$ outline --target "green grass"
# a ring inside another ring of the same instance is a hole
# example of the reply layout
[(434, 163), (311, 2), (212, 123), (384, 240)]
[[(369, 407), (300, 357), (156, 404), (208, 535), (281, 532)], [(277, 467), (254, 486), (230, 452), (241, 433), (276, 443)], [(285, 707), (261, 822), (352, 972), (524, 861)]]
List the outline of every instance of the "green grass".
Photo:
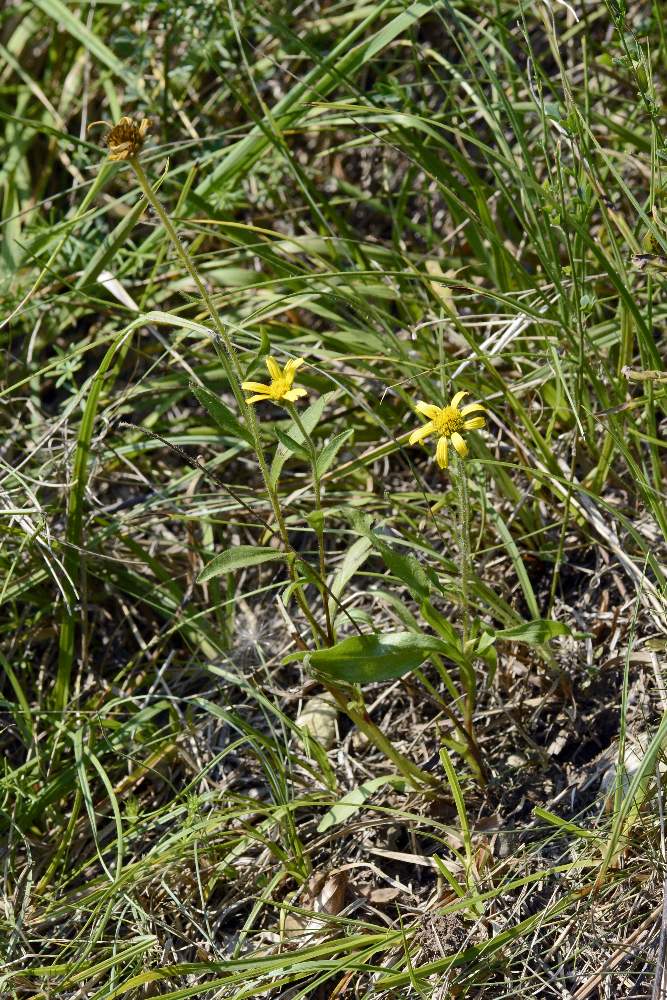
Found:
[[(662, 372), (665, 349), (665, 28), (662, 4), (580, 6), (392, 0), (372, 4), (186, 3), (82, 4), (37, 0), (0, 13), (2, 384), (0, 650), (1, 993), (10, 997), (316, 998), (650, 996), (656, 968), (663, 872), (660, 766), (665, 729), (664, 656), (667, 537), (664, 461), (665, 383), (628, 379), (623, 370)], [(467, 434), (471, 573), (463, 580), (456, 469), (438, 470), (433, 443), (409, 447), (417, 399), (444, 405), (459, 388), (488, 407), (487, 429)], [(195, 269), (196, 283), (128, 163), (110, 163), (97, 120), (125, 115), (155, 122), (140, 163)], [(309, 393), (296, 412), (264, 403), (250, 416), (236, 377), (264, 382), (266, 356), (306, 358), (297, 380)], [(303, 705), (327, 686), (336, 702), (336, 733), (316, 739), (297, 722)], [(360, 658), (368, 683), (349, 687), (354, 668), (329, 646), (357, 635), (384, 637)], [(619, 763), (626, 747), (636, 747), (640, 766), (626, 779)], [(205, 565), (231, 551), (227, 571), (199, 579)], [(267, 551), (240, 566), (241, 545)], [(306, 430), (321, 460), (315, 482)], [(408, 633), (383, 659), (389, 634)]]

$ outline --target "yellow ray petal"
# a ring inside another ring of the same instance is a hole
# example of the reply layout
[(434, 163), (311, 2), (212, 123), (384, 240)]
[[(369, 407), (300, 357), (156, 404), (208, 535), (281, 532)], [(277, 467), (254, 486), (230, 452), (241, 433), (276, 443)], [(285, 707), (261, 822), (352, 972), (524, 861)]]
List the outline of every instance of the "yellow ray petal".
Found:
[(436, 450), (436, 458), (439, 468), (446, 469), (448, 465), (448, 440), (444, 437), (439, 437)]
[(434, 431), (434, 426), (431, 420), (430, 421), (414, 431), (413, 431), (409, 439), (409, 444), (414, 444), (422, 440)]
[(465, 417), (472, 412), (476, 412), (480, 411), (487, 412), (487, 410), (482, 404), (478, 403), (471, 403), (462, 408), (460, 412), (463, 417)]
[(260, 392), (268, 394), (270, 393), (270, 387), (264, 384), (252, 381), (247, 381), (242, 383), (241, 388), (248, 391)]
[(271, 356), (267, 356), (265, 361), (270, 377), (275, 380), (280, 379), (282, 376), (281, 368), (275, 358)]
[(464, 422), (464, 430), (474, 430), (479, 429), (484, 427), (486, 422), (484, 417), (478, 416), (479, 417), (474, 417)]
[(464, 397), (470, 393), (466, 391), (461, 390), (456, 393), (452, 399), (450, 404), (453, 408), (457, 408)]
[(288, 360), (285, 366), (284, 371), (284, 375), (287, 376), (291, 373), (296, 372), (296, 370), (304, 364), (304, 358), (293, 358)]
[(461, 458), (465, 458), (468, 453), (468, 448), (464, 440), (458, 432), (453, 432), (451, 436), (452, 444)]
[(256, 395), (248, 398), (244, 401), (248, 404), (252, 404), (261, 401), (266, 401), (272, 398), (265, 394), (261, 395)]
[(415, 408), (418, 412), (423, 414), (431, 420), (437, 416), (441, 408), (433, 404), (430, 404), (422, 401), (418, 401)]
[(290, 390), (285, 393), (283, 397), (289, 401), (293, 402), (304, 396), (307, 396), (307, 390), (300, 388), (296, 388)]

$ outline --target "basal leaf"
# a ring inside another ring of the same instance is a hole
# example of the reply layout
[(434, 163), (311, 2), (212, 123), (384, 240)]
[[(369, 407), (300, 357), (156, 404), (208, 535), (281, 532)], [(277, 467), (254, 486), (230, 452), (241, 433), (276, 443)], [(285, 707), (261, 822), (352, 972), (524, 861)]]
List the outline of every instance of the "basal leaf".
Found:
[(566, 624), (557, 621), (537, 619), (523, 624), (500, 630), (495, 633), (496, 639), (501, 639), (517, 641), (530, 645), (540, 645), (558, 636), (571, 635), (573, 631)]
[(321, 673), (347, 683), (367, 683), (383, 681), (400, 677), (419, 667), (431, 653), (446, 654), (448, 648), (446, 643), (436, 637), (409, 632), (389, 633), (348, 637), (330, 648), (318, 650), (309, 654), (311, 666)]

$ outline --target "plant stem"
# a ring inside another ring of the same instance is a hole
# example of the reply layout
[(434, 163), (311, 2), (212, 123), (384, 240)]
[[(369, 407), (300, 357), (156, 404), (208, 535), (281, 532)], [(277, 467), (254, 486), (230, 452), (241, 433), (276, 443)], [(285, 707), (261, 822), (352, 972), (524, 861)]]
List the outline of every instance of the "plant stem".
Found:
[(324, 532), (323, 510), (321, 500), (321, 482), (317, 464), (317, 452), (311, 436), (306, 429), (294, 405), (289, 403), (288, 410), (295, 424), (303, 436), (309, 455), (313, 476), (313, 483), (317, 516), (315, 524), (319, 556), (319, 572), (323, 585), (321, 593), (324, 611), (327, 639), (330, 646), (334, 644), (334, 636), (328, 595), (326, 585), (326, 554)]
[(441, 787), (441, 780), (436, 776), (424, 771), (397, 750), (377, 725), (369, 717), (363, 705), (358, 707), (349, 699), (345, 690), (332, 683), (324, 681), (325, 686), (342, 710), (373, 745), (395, 764), (398, 770), (414, 788), (421, 790), (426, 785), (433, 787)]
[(469, 585), (471, 557), (470, 552), (470, 518), (468, 488), (465, 461), (457, 453), (456, 458), (456, 477), (459, 511), (460, 549), (460, 573), (462, 608), (462, 632), (464, 649), (469, 637), (470, 627), (469, 604)]
[[(253, 409), (247, 403), (241, 387), (241, 367), (235, 347), (221, 319), (212, 297), (201, 279), (193, 262), (168, 215), (148, 180), (139, 160), (135, 157), (128, 160), (136, 176), (144, 195), (160, 220), (183, 264), (198, 290), (205, 304), (219, 339), (214, 338), (215, 347), (225, 370), (233, 393), (246, 424), (250, 429), (262, 476), (284, 547), (288, 551), (293, 551), (289, 541), (286, 526), (276, 490), (272, 487), (268, 466), (264, 454), (256, 418)], [(304, 599), (301, 588), (296, 587), (296, 598), (313, 632), (313, 638), (317, 642), (320, 631)], [(296, 580), (296, 573), (292, 562), (290, 562), (291, 579)], [(224, 351), (219, 350), (219, 341), (224, 347)]]
[(207, 308), (216, 330), (225, 348), (226, 357), (221, 359), (227, 370), (231, 366), (236, 379), (230, 378), (231, 389), (243, 409), (247, 408), (240, 386), (241, 370), (236, 350), (221, 320), (213, 300), (200, 277), (188, 253), (168, 215), (150, 184), (139, 160), (135, 157), (128, 160), (136, 176), (145, 197), (158, 216), (182, 262), (196, 286)]
[[(467, 648), (470, 632), (469, 584), (471, 573), (470, 518), (469, 496), (465, 460), (456, 453), (456, 478), (459, 513), (460, 551), (460, 573), (462, 616), (462, 653), (466, 658), (468, 654)], [(475, 697), (475, 689), (474, 670), (471, 663), (470, 676), (465, 684), (466, 694), (464, 702), (464, 719), (467, 730), (473, 737), (473, 717)]]
[[(221, 320), (213, 299), (208, 292), (175, 228), (152, 188), (138, 159), (132, 157), (128, 162), (134, 171), (142, 191), (163, 225), (182, 262), (204, 301), (220, 341), (224, 347), (224, 353), (219, 351), (219, 344), (215, 343), (240, 410), (251, 432), (262, 475), (284, 546), (288, 551), (292, 551), (277, 493), (271, 483), (268, 466), (264, 455), (256, 419), (251, 407), (247, 404), (241, 388), (241, 368), (236, 350)], [(364, 710), (360, 711), (349, 705), (344, 692), (334, 686), (328, 687), (342, 709), (375, 746), (389, 758), (413, 786), (420, 787), (424, 785), (439, 786), (439, 780), (423, 771), (397, 751), (381, 731), (368, 717)], [(329, 644), (334, 641), (328, 601), (326, 595), (325, 556), (323, 526), (320, 520), (316, 529), (320, 554), (320, 574), (322, 581), (327, 637)], [(321, 489), (317, 466), (317, 456), (312, 440), (292, 407), (290, 411), (303, 435), (312, 462), (317, 512), (321, 515)], [(300, 606), (310, 625), (316, 643), (321, 632), (307, 605), (301, 587), (296, 587), (296, 596)], [(297, 579), (292, 559), (290, 563), (292, 578)]]

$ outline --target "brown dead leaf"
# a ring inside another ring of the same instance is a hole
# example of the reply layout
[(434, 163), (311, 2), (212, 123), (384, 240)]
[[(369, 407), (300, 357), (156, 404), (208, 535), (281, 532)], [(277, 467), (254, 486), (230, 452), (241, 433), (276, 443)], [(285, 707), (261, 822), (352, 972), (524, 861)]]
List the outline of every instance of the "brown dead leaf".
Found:
[(312, 935), (326, 927), (327, 922), (314, 914), (336, 915), (344, 909), (349, 879), (349, 873), (343, 869), (333, 871), (314, 873), (306, 884), (304, 898), (299, 907), (304, 911), (310, 911), (311, 917), (307, 912), (287, 914), (284, 924), (285, 935), (293, 942), (299, 941), (303, 942), (312, 937)]
[(344, 907), (349, 878), (348, 871), (335, 871), (328, 873), (322, 873), (312, 876), (308, 884), (308, 888), (310, 895), (310, 902), (306, 907), (316, 913), (327, 913), (333, 915), (338, 914)]
[(370, 890), (367, 897), (370, 902), (377, 905), (382, 905), (390, 902), (397, 898), (400, 894), (400, 890), (396, 887), (384, 887)]

